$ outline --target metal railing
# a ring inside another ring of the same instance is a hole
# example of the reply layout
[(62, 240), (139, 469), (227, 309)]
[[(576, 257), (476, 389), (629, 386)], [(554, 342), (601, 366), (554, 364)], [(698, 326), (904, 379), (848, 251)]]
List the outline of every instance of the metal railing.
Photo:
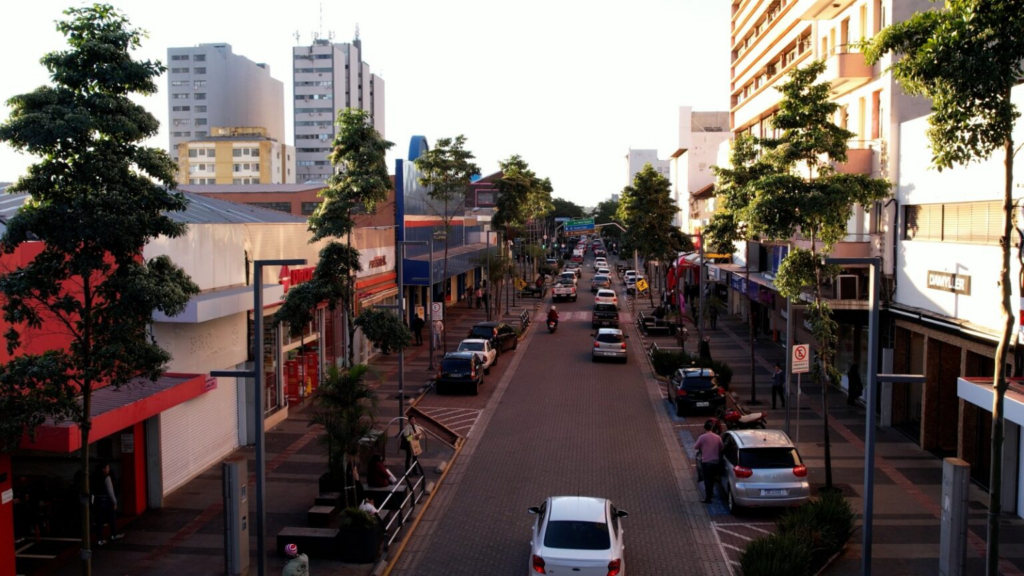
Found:
[[(416, 506), (426, 493), (426, 481), (422, 466), (417, 459), (392, 489), (378, 508), (376, 515), (378, 522), (382, 525), (385, 539), (383, 546), (386, 553), (408, 523), (414, 516)], [(393, 498), (402, 501), (391, 512), (386, 524), (381, 517), (381, 510), (389, 510), (388, 506)], [(418, 471), (419, 476), (415, 482), (409, 477), (414, 471)], [(400, 488), (404, 487), (403, 494), (398, 494)]]

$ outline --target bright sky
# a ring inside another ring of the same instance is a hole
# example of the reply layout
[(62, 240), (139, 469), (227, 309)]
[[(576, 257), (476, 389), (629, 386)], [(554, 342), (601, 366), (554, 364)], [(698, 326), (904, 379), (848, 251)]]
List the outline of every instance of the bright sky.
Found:
[[(396, 143), (388, 163), (393, 173), (394, 158), (405, 155), (411, 135), (424, 134), (432, 144), (439, 137), (465, 134), (484, 174), (496, 171), (498, 160), (520, 153), (540, 176), (551, 177), (556, 195), (590, 207), (623, 188), (626, 178), (627, 148), (657, 148), (664, 159), (678, 144), (678, 106), (689, 105), (700, 111), (727, 110), (729, 2), (722, 0), (633, 0), (627, 2), (568, 0), (519, 0), (512, 2), (469, 0), (376, 0), (365, 2), (323, 2), (323, 32), (333, 31), (337, 42), (351, 41), (357, 22), (363, 43), (363, 58), (386, 82), (386, 138)], [(111, 3), (127, 13), (133, 24), (151, 33), (137, 57), (166, 61), (166, 48), (217, 42), (231, 43), (234, 52), (270, 65), (272, 76), (284, 82), (285, 120), (288, 144), (292, 144), (291, 50), (298, 30), (305, 45), (320, 26), (320, 1), (292, 0), (282, 3), (179, 0), (170, 3), (151, 0), (115, 0)], [(0, 37), (0, 102), (48, 82), (48, 75), (38, 60), (44, 53), (66, 47), (53, 23), (72, 0), (40, 0), (18, 3)], [(152, 145), (167, 148), (167, 78), (159, 79), (160, 92), (142, 101), (163, 125)], [(0, 143), (0, 181), (13, 181), (34, 161)], [(10, 110), (0, 104), (0, 122)]]

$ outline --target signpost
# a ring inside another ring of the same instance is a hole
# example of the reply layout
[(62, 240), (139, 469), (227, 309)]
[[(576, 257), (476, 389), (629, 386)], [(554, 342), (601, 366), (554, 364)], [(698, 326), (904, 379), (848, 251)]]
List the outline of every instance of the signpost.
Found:
[(565, 225), (565, 230), (567, 235), (576, 235), (589, 234), (595, 232), (595, 224), (593, 218), (588, 218), (586, 219), (576, 219), (567, 221)]
[[(797, 374), (797, 387), (796, 416), (797, 422), (796, 427), (795, 444), (799, 445), (800, 417), (800, 413), (799, 409), (801, 397), (801, 375), (810, 371), (810, 352), (808, 344), (793, 344), (790, 362), (791, 368), (791, 374)], [(788, 389), (785, 396), (789, 397)]]
[(647, 281), (642, 278), (636, 281), (636, 291), (638, 295), (642, 293), (646, 292), (649, 286)]
[(440, 302), (432, 302), (431, 305), (432, 320), (444, 320), (444, 303)]

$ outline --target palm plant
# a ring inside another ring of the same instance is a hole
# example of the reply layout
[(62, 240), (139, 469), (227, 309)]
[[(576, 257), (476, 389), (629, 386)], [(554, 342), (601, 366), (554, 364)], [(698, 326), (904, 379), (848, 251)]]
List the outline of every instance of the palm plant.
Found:
[(377, 395), (375, 391), (365, 380), (371, 369), (367, 365), (357, 364), (343, 372), (334, 366), (328, 368), (325, 378), (314, 396), (308, 425), (322, 425), (325, 433), (318, 437), (318, 442), (326, 448), (328, 456), (328, 471), (334, 482), (340, 479), (346, 506), (357, 504), (350, 501), (351, 474), (345, 474), (349, 467), (349, 459), (358, 453), (359, 447), (372, 435), (376, 428)]

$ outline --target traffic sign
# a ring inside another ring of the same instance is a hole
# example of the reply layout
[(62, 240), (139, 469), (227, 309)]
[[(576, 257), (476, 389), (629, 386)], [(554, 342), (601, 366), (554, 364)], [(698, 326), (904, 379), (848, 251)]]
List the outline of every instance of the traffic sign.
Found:
[(586, 219), (578, 219), (566, 221), (565, 228), (566, 234), (571, 235), (577, 235), (591, 233), (595, 230), (594, 218), (588, 218)]
[(555, 220), (555, 222), (567, 222), (571, 220), (571, 218), (569, 217), (557, 217), (553, 220)]
[(433, 320), (444, 320), (444, 303), (440, 302), (432, 302), (431, 305), (431, 312)]
[(649, 286), (646, 280), (641, 278), (636, 281), (636, 289), (638, 293), (647, 291)]
[(521, 279), (516, 279), (516, 287), (518, 290), (522, 290), (527, 286), (527, 282), (525, 280)]
[(797, 374), (808, 373), (810, 363), (809, 344), (794, 344), (792, 352), (791, 365), (791, 374)]

